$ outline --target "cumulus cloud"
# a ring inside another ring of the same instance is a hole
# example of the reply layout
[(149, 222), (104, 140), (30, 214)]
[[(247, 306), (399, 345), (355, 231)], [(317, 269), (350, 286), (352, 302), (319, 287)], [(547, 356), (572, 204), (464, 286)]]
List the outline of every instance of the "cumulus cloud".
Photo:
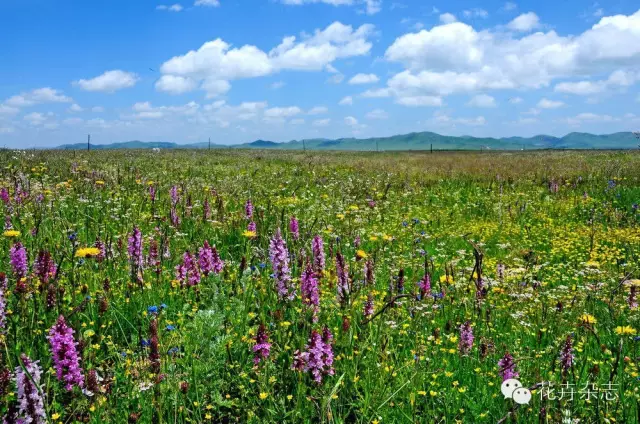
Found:
[(173, 94), (182, 94), (194, 90), (198, 86), (197, 82), (190, 78), (172, 75), (163, 75), (155, 84), (156, 90)]
[(132, 87), (136, 84), (139, 79), (135, 73), (127, 72), (120, 70), (113, 70), (105, 72), (101, 75), (91, 79), (83, 79), (73, 82), (85, 91), (112, 93), (119, 90)]
[(351, 78), (348, 83), (353, 85), (360, 84), (368, 84), (375, 83), (379, 81), (379, 78), (374, 74), (369, 74), (359, 73)]
[(345, 124), (353, 127), (358, 125), (359, 124), (357, 119), (355, 117), (351, 116), (348, 116), (344, 118), (344, 120)]
[(428, 122), (434, 125), (452, 127), (456, 127), (457, 125), (468, 126), (483, 126), (486, 124), (486, 120), (483, 116), (479, 116), (470, 118), (457, 117), (452, 117), (445, 113), (440, 111), (434, 113), (433, 118)]
[(479, 8), (473, 8), (475, 9), (465, 10), (463, 12), (464, 17), (469, 19), (478, 17), (479, 18), (486, 18), (490, 15), (489, 14), (486, 10)]
[(564, 102), (560, 101), (556, 101), (547, 99), (548, 98), (543, 98), (538, 102), (537, 107), (543, 109), (555, 109), (564, 106)]
[(321, 119), (315, 120), (312, 122), (312, 126), (317, 127), (324, 127), (329, 125), (331, 121), (329, 118), (324, 118), (326, 119)]
[(195, 102), (190, 102), (184, 105), (174, 106), (161, 106), (155, 107), (149, 102), (138, 102), (133, 105), (131, 109), (133, 113), (122, 115), (121, 118), (125, 120), (137, 120), (160, 119), (170, 116), (192, 116), (196, 114), (200, 108), (199, 104)]
[(194, 81), (227, 81), (265, 76), (284, 70), (315, 71), (335, 69), (331, 65), (335, 60), (369, 54), (372, 45), (368, 38), (372, 35), (374, 26), (366, 24), (356, 28), (335, 21), (323, 30), (317, 30), (311, 35), (304, 35), (299, 39), (295, 36), (284, 37), (281, 43), (268, 52), (264, 51), (253, 45), (246, 45), (236, 48), (219, 38), (204, 44), (197, 50), (190, 51), (183, 55), (174, 57), (163, 63), (160, 69), (164, 76), (188, 78)]
[(473, 107), (484, 108), (492, 108), (496, 107), (495, 98), (489, 95), (484, 94), (480, 94), (473, 97), (467, 102), (467, 106)]
[(194, 4), (194, 6), (201, 6), (214, 7), (218, 7), (221, 5), (220, 4), (219, 0), (196, 0)]
[(353, 104), (353, 100), (352, 96), (346, 96), (340, 100), (339, 105), (351, 105)]
[(156, 10), (166, 11), (173, 12), (179, 12), (183, 10), (184, 9), (182, 5), (178, 4), (175, 4), (171, 5), (157, 5)]
[(385, 53), (385, 60), (403, 64), (406, 69), (390, 77), (387, 83), (388, 94), (398, 98), (421, 96), (446, 96), (451, 94), (493, 90), (536, 89), (548, 86), (555, 80), (618, 70), (627, 71), (640, 65), (640, 10), (632, 15), (620, 15), (604, 17), (589, 29), (576, 36), (562, 36), (553, 31), (535, 33), (522, 36), (519, 32), (505, 33), (495, 30), (478, 31), (468, 24), (457, 22), (436, 26), (431, 29), (406, 34), (397, 38)]
[(307, 112), (307, 114), (311, 115), (315, 115), (324, 114), (328, 112), (328, 108), (323, 106), (318, 106), (314, 107)]
[(17, 95), (15, 95), (5, 100), (0, 106), (4, 106), (6, 110), (17, 110), (21, 108), (28, 107), (39, 104), (52, 103), (68, 103), (73, 102), (71, 98), (62, 94), (60, 91), (47, 87), (36, 89), (29, 92), (23, 92)]
[(520, 15), (511, 21), (507, 26), (510, 30), (525, 32), (531, 31), (539, 26), (539, 18), (536, 14), (532, 12), (528, 12)]
[(441, 23), (446, 24), (452, 23), (457, 21), (457, 19), (454, 14), (448, 13), (444, 13), (439, 16), (439, 19)]
[(376, 109), (369, 112), (365, 115), (366, 118), (372, 120), (381, 120), (388, 119), (389, 116), (387, 112), (381, 109)]
[(363, 13), (370, 15), (376, 14), (382, 10), (382, 0), (280, 0), (280, 2), (286, 5), (293, 5), (298, 6), (308, 4), (320, 3), (335, 6), (364, 6)]
[(592, 95), (605, 92), (612, 90), (631, 86), (640, 80), (640, 72), (617, 70), (610, 74), (610, 76), (605, 80), (600, 80), (592, 81), (586, 80), (574, 82), (565, 82), (554, 85), (554, 91), (564, 93), (579, 95)]
[(69, 107), (68, 112), (73, 113), (78, 113), (83, 111), (84, 109), (79, 105), (75, 103)]

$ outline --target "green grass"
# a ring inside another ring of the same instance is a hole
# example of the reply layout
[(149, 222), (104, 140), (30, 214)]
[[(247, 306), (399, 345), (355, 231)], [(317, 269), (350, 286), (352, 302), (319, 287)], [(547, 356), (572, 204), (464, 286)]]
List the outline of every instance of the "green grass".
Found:
[[(563, 414), (585, 422), (638, 423), (638, 345), (632, 333), (640, 327), (638, 309), (628, 305), (632, 281), (640, 278), (640, 216), (632, 206), (640, 201), (640, 156), (635, 152), (418, 153), (312, 153), (277, 151), (191, 151), (1, 152), (0, 186), (8, 189), (12, 200), (0, 207), (19, 236), (0, 239), (0, 270), (8, 275), (6, 328), (2, 339), (0, 368), (15, 371), (21, 352), (40, 362), (46, 411), (49, 422), (232, 423), (403, 423), (430, 423), (561, 422)], [(75, 331), (84, 375), (94, 369), (102, 379), (99, 392), (87, 397), (78, 387), (68, 393), (56, 377), (46, 335), (60, 314)], [(530, 405), (519, 406), (501, 395), (498, 361), (508, 352), (515, 358), (521, 382), (528, 387), (547, 382), (571, 384), (576, 392), (573, 400), (548, 399), (535, 390)], [(316, 384), (308, 374), (292, 370), (294, 351), (305, 349), (311, 330), (326, 327), (333, 333), (334, 373)], [(196, 287), (181, 287), (174, 272), (186, 250), (195, 254), (205, 241), (216, 246), (225, 265), (221, 274), (204, 277)], [(299, 296), (300, 275), (311, 256), (311, 239), (321, 235), (327, 257), (317, 322)], [(278, 227), (282, 230), (290, 255), (291, 273), (299, 294), (292, 302), (278, 300), (269, 257), (269, 241)], [(142, 232), (145, 258), (153, 241), (170, 247), (157, 272), (146, 264), (140, 279), (131, 273), (126, 243), (135, 225)], [(51, 252), (60, 270), (49, 287), (38, 280), (32, 265), (40, 249)], [(164, 304), (157, 316), (161, 373), (153, 374), (146, 342), (153, 317), (147, 308)], [(19, 284), (11, 268), (9, 249), (18, 241), (27, 248), (29, 274)], [(336, 253), (344, 255), (352, 288), (347, 302), (337, 302)], [(272, 346), (269, 359), (254, 366), (252, 348), (259, 325), (264, 323)], [(615, 399), (584, 400), (578, 392), (589, 382), (603, 389), (611, 382)], [(98, 238), (108, 246), (106, 260), (73, 257), (78, 248), (93, 246)], [(459, 353), (460, 326), (469, 320), (475, 337), (470, 353)], [(425, 275), (425, 265), (431, 275), (432, 291), (445, 296), (417, 299), (417, 283)], [(572, 336), (574, 366), (563, 372), (558, 356), (567, 337)], [(476, 294), (474, 243), (483, 257), (481, 272), (487, 292), (483, 297)], [(256, 238), (246, 237), (245, 200), (255, 204)], [(14, 382), (1, 389), (0, 415), (16, 402)], [(176, 212), (182, 223), (172, 225), (170, 187), (181, 190)], [(373, 261), (375, 284), (364, 285), (364, 262)], [(292, 215), (300, 221), (300, 239), (294, 240), (287, 226)], [(375, 318), (365, 318), (362, 310), (369, 294), (374, 298)], [(402, 269), (405, 282), (402, 294), (395, 287)], [(204, 202), (211, 204), (212, 216), (204, 219)], [(20, 203), (13, 198), (18, 187), (26, 194)], [(56, 292), (54, 305), (47, 306), (47, 292)], [(157, 188), (157, 200), (150, 202), (149, 186)], [(616, 328), (630, 326), (630, 334), (616, 334)], [(497, 276), (497, 264), (505, 265), (505, 277)], [(597, 320), (591, 324), (583, 323), (585, 313)]]

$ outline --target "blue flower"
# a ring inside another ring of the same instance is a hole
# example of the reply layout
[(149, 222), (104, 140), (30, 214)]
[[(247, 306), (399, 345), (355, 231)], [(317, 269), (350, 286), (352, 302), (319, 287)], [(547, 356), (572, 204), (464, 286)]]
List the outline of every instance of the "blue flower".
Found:
[(160, 306), (160, 309), (166, 309), (167, 307), (168, 306), (164, 303), (163, 302)]
[(147, 339), (141, 339), (140, 343), (142, 347), (146, 347), (150, 345), (150, 341)]
[(260, 263), (259, 266), (262, 270), (263, 269), (266, 267), (266, 264), (264, 263)]
[(168, 331), (172, 331), (176, 329), (175, 328), (173, 325), (167, 325), (165, 329)]
[(170, 355), (173, 355), (179, 352), (179, 347), (174, 347), (170, 349), (169, 349), (167, 353)]
[(158, 307), (154, 305), (155, 306), (150, 306), (147, 308), (147, 312), (150, 314), (157, 314), (158, 312)]

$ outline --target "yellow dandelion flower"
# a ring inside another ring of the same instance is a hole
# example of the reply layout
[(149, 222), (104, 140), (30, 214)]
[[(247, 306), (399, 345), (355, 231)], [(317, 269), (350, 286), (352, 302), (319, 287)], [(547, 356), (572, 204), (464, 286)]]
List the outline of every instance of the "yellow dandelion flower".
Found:
[(364, 259), (368, 257), (368, 256), (365, 251), (361, 250), (358, 250), (356, 254), (357, 257), (361, 259)]
[(589, 314), (584, 313), (579, 319), (580, 322), (586, 324), (593, 324), (597, 323), (597, 321), (595, 317)]
[(21, 232), (16, 230), (7, 230), (3, 232), (3, 236), (11, 238), (12, 237), (19, 237), (21, 234)]
[(255, 238), (257, 234), (256, 233), (255, 231), (251, 231), (247, 230), (242, 233), (243, 236), (249, 238)]
[(266, 399), (268, 397), (268, 393), (264, 392), (262, 392), (259, 394), (259, 398), (262, 400)]
[(618, 335), (623, 336), (630, 335), (634, 335), (638, 332), (632, 327), (630, 326), (619, 326), (615, 328), (615, 333)]
[(86, 248), (81, 248), (76, 251), (75, 256), (81, 258), (92, 257), (96, 256), (100, 254), (100, 249), (99, 249), (95, 247), (84, 247)]

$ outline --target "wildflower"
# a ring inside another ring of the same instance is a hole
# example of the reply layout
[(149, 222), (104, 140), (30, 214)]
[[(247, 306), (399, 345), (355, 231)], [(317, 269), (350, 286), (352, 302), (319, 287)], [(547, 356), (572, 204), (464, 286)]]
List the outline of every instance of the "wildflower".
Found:
[(321, 274), (325, 267), (325, 260), (324, 247), (322, 238), (318, 235), (316, 235), (312, 242), (313, 266), (316, 273)]
[(506, 352), (503, 358), (498, 361), (498, 365), (500, 368), (499, 372), (502, 377), (503, 381), (510, 379), (519, 377), (519, 373), (516, 370), (516, 365), (514, 359), (509, 352)]
[(212, 249), (206, 240), (203, 247), (199, 249), (198, 262), (199, 266), (204, 275), (207, 276), (212, 272), (218, 274), (221, 272), (224, 265), (223, 261), (220, 258), (215, 246)]
[(368, 257), (367, 253), (363, 250), (358, 250), (356, 253), (356, 258), (361, 259), (366, 259)]
[(186, 284), (190, 286), (194, 286), (200, 283), (201, 277), (197, 264), (195, 260), (189, 251), (186, 251), (183, 256), (183, 262), (176, 267), (176, 278), (180, 283), (182, 287)]
[(365, 318), (367, 318), (372, 315), (373, 315), (374, 311), (374, 303), (373, 296), (370, 292), (367, 296), (367, 300), (364, 305), (364, 309), (363, 314)]
[(17, 279), (19, 280), (27, 275), (28, 270), (27, 263), (27, 254), (25, 249), (19, 241), (11, 247), (10, 252), (10, 262), (14, 273)]
[(616, 334), (621, 336), (630, 335), (634, 335), (638, 332), (632, 327), (630, 326), (619, 326), (614, 329)]
[(431, 294), (431, 282), (430, 275), (429, 273), (425, 273), (424, 277), (422, 278), (418, 284), (418, 286), (420, 293), (420, 299), (424, 299), (425, 298)]
[(66, 390), (71, 391), (75, 385), (82, 388), (84, 384), (84, 379), (80, 365), (80, 359), (76, 347), (76, 343), (73, 336), (74, 330), (66, 324), (65, 318), (61, 315), (54, 326), (50, 329), (48, 339), (50, 343), (52, 358), (56, 371), (57, 379), (64, 382)]
[(496, 272), (499, 279), (502, 280), (504, 279), (505, 272), (505, 268), (504, 264), (500, 263), (498, 263)]
[(100, 249), (95, 247), (88, 247), (84, 248), (80, 248), (76, 250), (75, 257), (81, 258), (92, 257), (96, 257), (100, 255)]
[(128, 251), (129, 259), (133, 269), (137, 271), (141, 269), (143, 265), (142, 239), (142, 235), (138, 227), (134, 226), (133, 231), (128, 240)]
[(579, 320), (582, 324), (586, 324), (591, 325), (597, 323), (597, 321), (595, 317), (589, 314), (585, 313), (586, 314), (581, 315), (579, 319)]
[(371, 286), (375, 283), (374, 272), (374, 267), (372, 259), (368, 259), (365, 263), (364, 267), (365, 285), (370, 286)]
[(55, 276), (57, 268), (55, 263), (52, 258), (51, 254), (45, 250), (40, 250), (37, 256), (33, 266), (34, 272), (41, 282), (46, 285), (51, 277)]
[(575, 357), (573, 353), (572, 340), (571, 335), (568, 335), (565, 341), (560, 355), (560, 359), (562, 370), (564, 376), (570, 369), (573, 363)]
[(338, 252), (336, 256), (336, 271), (338, 280), (337, 285), (337, 294), (338, 302), (343, 306), (347, 299), (349, 292), (349, 282), (348, 267), (345, 261), (343, 256)]
[(99, 253), (95, 255), (96, 259), (98, 262), (102, 262), (106, 257), (106, 249), (104, 243), (99, 238), (94, 242), (94, 247), (98, 249)]
[(259, 394), (259, 398), (262, 400), (266, 399), (268, 397), (268, 393), (264, 392), (262, 392)]
[(280, 299), (294, 300), (295, 295), (295, 287), (291, 283), (291, 276), (289, 266), (289, 254), (286, 246), (286, 242), (282, 239), (280, 229), (277, 229), (270, 242), (269, 253), (273, 271), (273, 275), (275, 279), (277, 292)]
[(299, 225), (298, 220), (294, 217), (296, 216), (292, 216), (290, 220), (289, 227), (291, 233), (294, 240), (298, 240), (299, 238)]
[(170, 195), (172, 206), (176, 206), (180, 200), (178, 191), (178, 187), (174, 185), (174, 186), (171, 187), (170, 191)]
[(261, 360), (265, 360), (269, 357), (270, 353), (271, 345), (268, 341), (268, 334), (266, 331), (264, 324), (260, 324), (258, 331), (255, 338), (255, 343), (252, 349), (254, 353), (254, 364), (260, 364)]
[(160, 374), (160, 362), (159, 345), (157, 324), (157, 320), (155, 318), (150, 321), (149, 328), (150, 337), (149, 342), (150, 351), (149, 354), (149, 359), (151, 363), (151, 372), (155, 374)]
[(250, 221), (253, 216), (253, 213), (254, 209), (253, 205), (250, 199), (247, 199), (246, 203), (245, 204), (245, 218)]
[(14, 230), (7, 230), (3, 232), (3, 236), (10, 238), (14, 237), (18, 237), (21, 235), (20, 231)]
[(149, 185), (148, 192), (151, 202), (155, 202), (156, 198), (156, 189), (154, 185)]
[(6, 324), (6, 302), (5, 293), (6, 287), (0, 287), (0, 333), (1, 335), (4, 331)]
[(0, 198), (5, 204), (9, 204), (10, 202), (10, 197), (9, 192), (7, 188), (4, 187), (0, 189)]
[(310, 264), (308, 264), (301, 276), (301, 294), (303, 303), (313, 308), (313, 319), (315, 323), (317, 320), (317, 313), (319, 306), (319, 296), (318, 281), (314, 272)]
[(321, 384), (323, 376), (334, 375), (333, 360), (332, 342), (333, 338), (329, 330), (325, 327), (321, 336), (316, 330), (312, 330), (310, 338), (306, 348), (305, 352), (295, 351), (294, 358), (293, 369), (300, 371), (309, 372), (316, 383)]
[(465, 323), (460, 326), (460, 338), (458, 348), (459, 348), (459, 352), (465, 355), (469, 353), (473, 345), (474, 338), (473, 331), (470, 321), (466, 321)]
[(17, 391), (18, 411), (20, 418), (17, 422), (36, 424), (46, 424), (46, 416), (42, 394), (43, 392), (41, 382), (42, 370), (37, 361), (31, 361), (26, 355), (22, 354), (21, 359), (25, 369), (21, 366), (16, 367), (15, 372), (15, 376)]

